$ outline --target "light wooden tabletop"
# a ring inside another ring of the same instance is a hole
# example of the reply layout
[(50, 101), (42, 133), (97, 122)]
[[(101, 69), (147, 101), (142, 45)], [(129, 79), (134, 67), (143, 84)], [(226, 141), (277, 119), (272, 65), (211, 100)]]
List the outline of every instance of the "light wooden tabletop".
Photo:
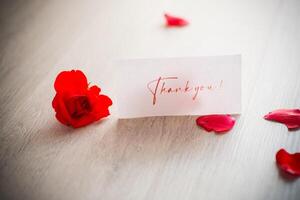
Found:
[[(300, 0), (217, 0), (147, 1), (135, 0), (63, 1), (59, 0), (45, 1), (36, 0), (26, 1), (2, 0), (0, 8), (0, 102), (1, 106), (0, 125), (0, 199), (57, 200), (76, 199), (160, 199), (251, 200), (284, 200), (300, 200), (300, 179), (285, 179), (280, 173), (275, 163), (275, 154), (281, 147), (291, 152), (300, 152), (300, 131), (288, 132), (286, 126), (263, 120), (263, 115), (277, 108), (295, 108), (300, 106)], [(56, 76), (61, 70), (82, 69), (88, 77), (89, 81), (100, 86), (103, 92), (113, 97), (114, 71), (109, 65), (110, 61), (117, 58), (190, 56), (236, 54), (242, 54), (243, 112), (237, 119), (236, 125), (232, 131), (223, 135), (207, 133), (195, 125), (195, 117), (159, 117), (125, 120), (118, 120), (115, 116), (115, 106), (112, 107), (112, 115), (105, 120), (80, 129), (67, 128), (56, 121), (51, 104), (54, 93), (53, 83)], [(191, 23), (188, 27), (180, 29), (165, 29), (163, 15), (165, 11), (186, 17)]]

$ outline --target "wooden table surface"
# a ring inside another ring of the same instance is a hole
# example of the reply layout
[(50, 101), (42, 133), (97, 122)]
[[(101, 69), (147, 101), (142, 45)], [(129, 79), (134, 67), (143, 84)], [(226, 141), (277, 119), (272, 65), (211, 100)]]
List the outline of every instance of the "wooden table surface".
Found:
[[(88, 199), (178, 199), (233, 200), (300, 199), (300, 179), (288, 179), (280, 174), (275, 162), (275, 154), (281, 148), (294, 152), (300, 151), (300, 131), (288, 132), (284, 125), (263, 120), (263, 115), (276, 108), (295, 108), (300, 106), (300, 0), (217, 0), (147, 1), (135, 0), (63, 1), (59, 0), (45, 1), (36, 0), (26, 1), (1, 0), (0, 17), (0, 102), (1, 106), (0, 125), (0, 199), (45, 200)], [(54, 94), (53, 81), (61, 70), (80, 69), (86, 73), (90, 82), (99, 85), (104, 93), (110, 95), (114, 100), (114, 69), (109, 66), (110, 61), (117, 58), (189, 56), (235, 54), (242, 53), (243, 112), (237, 119), (236, 125), (232, 131), (223, 135), (207, 133), (196, 126), (195, 121), (196, 117), (159, 117), (124, 120), (118, 120), (115, 116), (115, 106), (112, 107), (112, 115), (105, 120), (80, 129), (73, 129), (62, 125), (56, 121), (51, 104)], [(190, 20), (190, 26), (179, 29), (165, 29), (163, 15), (165, 11), (183, 16)]]

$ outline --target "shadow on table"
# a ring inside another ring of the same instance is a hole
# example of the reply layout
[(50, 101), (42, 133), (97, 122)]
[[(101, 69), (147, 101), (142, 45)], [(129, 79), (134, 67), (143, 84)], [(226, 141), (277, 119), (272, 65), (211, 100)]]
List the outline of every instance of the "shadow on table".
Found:
[(194, 158), (189, 161), (198, 160), (203, 160), (204, 158), (215, 157), (215, 148), (222, 149), (228, 144), (223, 139), (234, 137), (233, 133), (221, 134), (208, 133), (196, 125), (197, 116), (173, 116), (171, 117), (153, 117), (130, 119), (112, 119), (102, 120), (98, 122), (82, 128), (76, 129), (64, 126), (56, 122), (48, 126), (47, 130), (41, 130), (49, 133), (47, 138), (42, 134), (38, 139), (40, 143), (53, 144), (57, 143), (83, 140), (78, 145), (87, 147), (89, 152), (88, 156), (93, 160), (106, 163), (115, 166), (115, 170), (122, 166), (131, 165), (141, 165), (146, 166), (150, 163), (160, 164), (169, 160), (175, 159), (184, 160), (187, 158)]
[(209, 148), (213, 148), (211, 144), (212, 140), (219, 139), (219, 135), (208, 133), (197, 126), (195, 121), (197, 117), (195, 116), (179, 116), (173, 117), (152, 117), (132, 119), (121, 119), (117, 120), (115, 127), (111, 132), (103, 137), (100, 142), (107, 148), (112, 148), (108, 151), (115, 153), (113, 155), (124, 161), (129, 162), (133, 160), (144, 163), (153, 162), (156, 160), (160, 162), (163, 160), (176, 156), (192, 156), (194, 155), (199, 157), (200, 152), (205, 151), (205, 157), (210, 152), (212, 155), (214, 151), (208, 151)]

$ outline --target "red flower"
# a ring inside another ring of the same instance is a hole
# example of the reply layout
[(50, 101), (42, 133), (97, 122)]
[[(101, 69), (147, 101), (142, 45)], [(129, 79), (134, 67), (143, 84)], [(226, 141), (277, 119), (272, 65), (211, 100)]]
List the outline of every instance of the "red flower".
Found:
[(165, 14), (166, 24), (168, 26), (173, 26), (180, 27), (188, 25), (188, 21), (182, 18), (174, 16), (168, 15), (170, 14)]
[(108, 108), (112, 103), (111, 99), (107, 96), (99, 94), (101, 90), (98, 86), (93, 86), (89, 87), (86, 76), (79, 70), (73, 70), (71, 71), (64, 71), (59, 74), (56, 78), (54, 85), (55, 91), (56, 89), (56, 94), (52, 102), (52, 105), (56, 113), (56, 117), (62, 124), (69, 125), (75, 128), (81, 127), (89, 124), (102, 118), (106, 117), (110, 114)]
[(268, 114), (264, 116), (264, 119), (278, 122), (282, 123), (286, 125), (288, 129), (296, 129), (300, 128), (300, 110), (298, 109), (279, 109), (274, 111), (273, 111)]
[(206, 130), (206, 131), (211, 132), (209, 131), (214, 131), (218, 133), (226, 132), (230, 130), (231, 130), (235, 123), (235, 119), (232, 116), (228, 115), (215, 114), (213, 115), (200, 116), (196, 121), (197, 125), (200, 126)]
[(276, 161), (279, 167), (284, 171), (292, 175), (296, 176), (300, 176), (300, 153), (297, 153), (291, 154), (286, 151), (287, 150), (281, 149), (277, 152), (276, 157)]

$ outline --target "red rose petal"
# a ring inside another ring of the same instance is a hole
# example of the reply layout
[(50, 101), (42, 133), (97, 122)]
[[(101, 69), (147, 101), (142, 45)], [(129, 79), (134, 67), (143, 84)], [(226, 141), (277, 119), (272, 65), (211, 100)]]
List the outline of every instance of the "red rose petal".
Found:
[(284, 171), (292, 175), (296, 176), (300, 176), (300, 153), (297, 153), (291, 154), (286, 151), (287, 150), (281, 149), (277, 152), (276, 157), (276, 161), (279, 167)]
[(67, 122), (71, 120), (69, 115), (62, 100), (64, 99), (58, 94), (56, 94), (52, 102), (52, 106), (54, 109), (56, 113), (56, 116), (57, 120), (63, 124), (64, 124), (68, 125), (69, 123)]
[(61, 92), (67, 93), (65, 92), (71, 93), (76, 92), (74, 93), (83, 92), (88, 88), (88, 84), (87, 79), (83, 72), (79, 70), (72, 70), (70, 71), (64, 71), (60, 73), (59, 74), (56, 78), (54, 85), (56, 92)]
[(108, 96), (104, 95), (99, 95), (99, 94), (101, 90), (100, 88), (96, 86), (92, 86), (89, 90), (88, 94), (90, 101), (91, 99), (91, 104), (93, 104), (94, 105), (92, 114), (96, 120), (100, 119), (109, 115), (110, 115), (110, 113), (108, 109), (108, 107), (112, 105), (112, 101)]
[(279, 109), (274, 111), (273, 111), (268, 114), (264, 116), (264, 119), (274, 121), (285, 124), (286, 125), (288, 129), (296, 129), (300, 128), (300, 110), (298, 109)]
[(174, 16), (167, 14), (165, 14), (166, 24), (168, 26), (173, 26), (180, 27), (185, 26), (189, 24), (188, 21), (180, 17)]
[(218, 133), (226, 132), (232, 129), (235, 123), (235, 119), (230, 115), (213, 114), (215, 115), (210, 115), (202, 116), (198, 117), (196, 121), (197, 125), (202, 127), (203, 128), (207, 131), (210, 132), (210, 131), (214, 131)]

